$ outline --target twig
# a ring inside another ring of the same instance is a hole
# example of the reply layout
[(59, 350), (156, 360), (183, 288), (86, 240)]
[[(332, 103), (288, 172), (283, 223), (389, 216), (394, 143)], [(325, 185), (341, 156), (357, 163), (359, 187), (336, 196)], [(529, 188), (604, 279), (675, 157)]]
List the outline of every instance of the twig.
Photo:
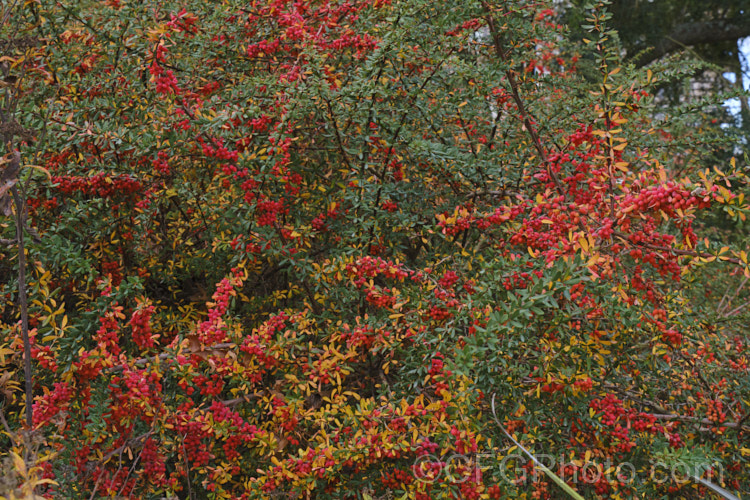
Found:
[(247, 402), (249, 403), (252, 399), (257, 399), (262, 397), (264, 395), (261, 393), (256, 392), (252, 393), (249, 393), (239, 397), (228, 400), (221, 401), (222, 404), (226, 406), (233, 406), (240, 403)]
[(738, 314), (744, 309), (748, 306), (750, 305), (750, 302), (747, 302), (727, 313), (723, 313), (723, 316), (728, 318), (734, 316)]
[[(196, 350), (190, 350), (179, 354), (187, 356), (194, 354), (199, 354), (202, 352), (229, 349), (238, 345), (235, 343), (221, 343), (210, 346), (206, 346), (206, 349)], [(176, 353), (167, 352), (154, 357), (140, 358), (136, 359), (133, 363), (134, 366), (142, 366), (147, 364), (151, 361), (164, 361), (176, 355)], [(126, 364), (120, 364), (108, 368), (107, 372), (116, 372), (124, 370)]]
[(181, 445), (183, 452), (183, 456), (185, 464), (186, 476), (188, 491), (188, 498), (191, 500), (194, 498), (191, 486), (190, 474), (189, 469), (189, 464), (187, 456), (186, 449), (184, 444), (184, 440), (185, 436), (182, 437)]
[(133, 438), (128, 439), (124, 444), (108, 453), (99, 460), (99, 464), (105, 464), (114, 456), (123, 452), (126, 447), (138, 445), (144, 440), (154, 433), (153, 429), (149, 431)]
[(4, 415), (3, 407), (0, 407), (0, 421), (2, 424), (9, 437), (12, 437), (13, 433), (10, 428), (8, 423)]
[(608, 389), (613, 390), (632, 401), (633, 401), (642, 405), (650, 407), (660, 412), (665, 413), (670, 413), (668, 409), (658, 403), (651, 401), (643, 399), (638, 395), (630, 391), (621, 388), (613, 384), (604, 383), (604, 387)]
[[(24, 367), (26, 415), (26, 426), (30, 430), (33, 424), (33, 393), (31, 354), (31, 347), (28, 329), (28, 309), (26, 289), (26, 270), (24, 236), (24, 213), (25, 207), (21, 200), (17, 187), (13, 185), (12, 192), (14, 201), (16, 208), (17, 237), (19, 264), (18, 277), (19, 299), (19, 304), (21, 315), (21, 328), (24, 347)], [(11, 163), (18, 163), (20, 158), (20, 154), (16, 152)]]
[(142, 457), (143, 448), (141, 448), (137, 456), (131, 465), (127, 475), (123, 480), (123, 483), (116, 496), (119, 497), (123, 491), (127, 484), (128, 479), (133, 473), (138, 463)]
[(724, 309), (729, 306), (731, 303), (738, 295), (748, 281), (748, 277), (744, 277), (743, 280), (727, 303), (725, 308), (724, 302), (729, 296), (729, 290), (728, 288), (717, 307), (717, 312), (722, 313)]
[(739, 429), (743, 431), (750, 432), (750, 427), (742, 425), (742, 421), (738, 422), (716, 422), (706, 418), (687, 416), (676, 414), (645, 414), (660, 420), (691, 422), (696, 422), (704, 425), (708, 425), (720, 427), (735, 428)]
[[(531, 138), (533, 144), (540, 156), (542, 162), (546, 168), (549, 177), (555, 185), (558, 191), (563, 197), (567, 198), (567, 192), (554, 171), (550, 163), (537, 131), (532, 122), (529, 114), (520, 96), (519, 87), (513, 69), (509, 68), (504, 72), (511, 88), (511, 93), (514, 101), (518, 109), (525, 128)], [(495, 52), (500, 60), (507, 63), (507, 53), (503, 49), (502, 42), (489, 6), (486, 1), (482, 0), (482, 4), (487, 14), (486, 19), (493, 41)]]
[(493, 393), (491, 400), (491, 408), (494, 420), (498, 425), (501, 430), (509, 440), (527, 455), (531, 459), (535, 466), (541, 470), (561, 488), (569, 495), (577, 500), (584, 500), (582, 496), (562, 479), (555, 474), (547, 467), (538, 460), (535, 455), (528, 450), (508, 432), (500, 422), (497, 417), (495, 406), (495, 401), (496, 393)]
[(719, 256), (707, 253), (661, 246), (643, 242), (631, 242), (627, 235), (618, 231), (613, 231), (613, 235), (618, 237), (630, 244), (654, 250), (670, 252), (676, 255), (703, 258), (707, 259), (712, 258), (722, 261), (730, 262), (739, 265), (744, 265), (738, 258)]

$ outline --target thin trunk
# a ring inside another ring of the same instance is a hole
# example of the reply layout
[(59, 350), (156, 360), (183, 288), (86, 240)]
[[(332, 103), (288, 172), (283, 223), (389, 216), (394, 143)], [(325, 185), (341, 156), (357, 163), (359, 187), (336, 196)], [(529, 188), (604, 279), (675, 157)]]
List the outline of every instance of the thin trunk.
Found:
[(19, 300), (19, 304), (21, 316), (21, 325), (24, 348), (24, 376), (25, 380), (26, 424), (28, 429), (31, 430), (33, 423), (33, 387), (32, 378), (31, 347), (28, 329), (28, 308), (26, 290), (26, 270), (24, 236), (25, 216), (25, 206), (22, 201), (17, 187), (13, 186), (12, 191), (16, 209), (17, 238), (19, 262), (18, 278)]

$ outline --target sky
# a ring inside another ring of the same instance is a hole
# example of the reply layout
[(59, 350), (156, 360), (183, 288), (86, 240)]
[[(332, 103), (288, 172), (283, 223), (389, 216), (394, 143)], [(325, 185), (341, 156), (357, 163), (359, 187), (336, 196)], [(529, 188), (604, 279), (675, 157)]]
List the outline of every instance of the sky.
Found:
[[(739, 48), (744, 57), (743, 70), (743, 88), (750, 91), (750, 37), (742, 39), (739, 43)], [(726, 101), (724, 105), (727, 107), (732, 114), (739, 114), (740, 110), (740, 103), (738, 99), (731, 99)], [(725, 73), (724, 76), (734, 83), (735, 81), (735, 73)]]

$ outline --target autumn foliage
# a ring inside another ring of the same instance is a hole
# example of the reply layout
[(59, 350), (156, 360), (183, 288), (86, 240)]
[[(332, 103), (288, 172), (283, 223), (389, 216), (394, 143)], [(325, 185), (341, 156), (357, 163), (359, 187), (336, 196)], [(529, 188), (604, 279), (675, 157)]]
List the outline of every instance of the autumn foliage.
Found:
[[(37, 0), (17, 8), (11, 24), (39, 41), (12, 54), (21, 69), (18, 120), (37, 136), (16, 141), (25, 163), (38, 166), (23, 169), (29, 224), (38, 237), (28, 240), (29, 333), (34, 364), (33, 426), (23, 435), (23, 346), (17, 299), (17, 247), (3, 248), (0, 386), (9, 472), (48, 498), (565, 498), (567, 494), (513, 445), (506, 432), (534, 454), (556, 458), (552, 471), (586, 498), (699, 498), (709, 491), (702, 481), (736, 492), (750, 489), (748, 436), (750, 408), (747, 333), (731, 316), (715, 322), (712, 281), (732, 284), (750, 276), (745, 250), (725, 245), (706, 220), (745, 221), (742, 162), (733, 158), (706, 168), (697, 125), (687, 137), (651, 111), (661, 74), (622, 66), (604, 6), (591, 6), (588, 41), (572, 44), (545, 2), (427, 2), (419, 0), (88, 1), (64, 2)], [(687, 463), (698, 467), (661, 482), (652, 468)], [(5, 218), (0, 227), (9, 239), (15, 234), (15, 219)]]

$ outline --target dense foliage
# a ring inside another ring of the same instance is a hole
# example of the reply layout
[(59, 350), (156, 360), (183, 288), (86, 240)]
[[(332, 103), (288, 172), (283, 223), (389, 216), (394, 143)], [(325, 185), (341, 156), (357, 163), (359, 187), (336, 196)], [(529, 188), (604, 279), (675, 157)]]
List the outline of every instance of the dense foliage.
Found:
[[(17, 142), (28, 217), (26, 245), (29, 333), (34, 364), (32, 428), (24, 434), (23, 331), (19, 303), (17, 217), (3, 217), (0, 360), (6, 489), (58, 498), (555, 498), (566, 497), (555, 475), (586, 498), (698, 498), (711, 489), (750, 490), (748, 339), (743, 324), (747, 254), (730, 233), (746, 220), (744, 160), (716, 142), (721, 133), (695, 108), (666, 117), (650, 113), (654, 87), (680, 74), (680, 68), (638, 69), (622, 64), (604, 6), (589, 5), (586, 43), (569, 44), (551, 6), (543, 2), (428, 2), (420, 0), (35, 1), (17, 7), (3, 26), (3, 35), (30, 43), (7, 43), (5, 99), (17, 98)], [(721, 148), (728, 159), (705, 168)], [(550, 467), (535, 466), (525, 449)]]

